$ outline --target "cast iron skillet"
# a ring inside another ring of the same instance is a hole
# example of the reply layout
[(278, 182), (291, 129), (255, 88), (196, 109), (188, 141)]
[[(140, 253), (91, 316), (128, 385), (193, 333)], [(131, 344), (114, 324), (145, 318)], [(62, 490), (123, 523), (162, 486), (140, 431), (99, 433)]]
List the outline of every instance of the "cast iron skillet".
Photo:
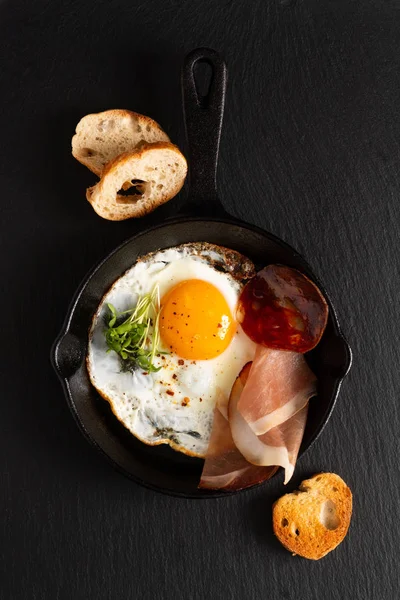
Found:
[[(317, 284), (328, 300), (330, 311), (328, 326), (319, 345), (307, 357), (319, 380), (319, 396), (311, 401), (307, 425), (299, 456), (303, 454), (319, 436), (333, 410), (340, 386), (351, 365), (351, 351), (341, 332), (335, 311), (323, 287), (302, 257), (283, 241), (257, 227), (245, 223), (227, 214), (217, 198), (216, 183), (216, 172), (226, 86), (226, 65), (215, 51), (208, 49), (196, 49), (185, 58), (182, 75), (183, 97), (186, 128), (190, 151), (190, 193), (185, 215), (166, 222), (141, 233), (127, 241), (114, 251), (89, 274), (77, 292), (70, 308), (62, 330), (52, 349), (52, 363), (61, 381), (70, 408), (83, 434), (116, 468), (139, 484), (169, 494), (192, 498), (214, 498), (227, 493), (197, 489), (203, 462), (174, 451), (165, 445), (150, 447), (140, 442), (125, 429), (113, 415), (108, 405), (90, 384), (85, 365), (89, 329), (93, 315), (106, 291), (140, 256), (156, 249), (174, 246), (187, 242), (206, 241), (234, 249), (251, 258), (259, 268), (269, 263), (281, 263), (301, 270)], [(210, 86), (206, 96), (198, 95), (194, 71), (195, 64), (208, 63), (212, 72)]]

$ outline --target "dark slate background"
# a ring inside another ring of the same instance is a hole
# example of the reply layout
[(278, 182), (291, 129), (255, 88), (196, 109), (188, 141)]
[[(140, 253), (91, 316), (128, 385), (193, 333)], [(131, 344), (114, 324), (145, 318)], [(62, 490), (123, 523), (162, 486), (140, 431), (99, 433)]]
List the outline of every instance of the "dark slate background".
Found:
[[(0, 30), (1, 322), (0, 515), (0, 599), (103, 600), (138, 598), (189, 600), (298, 599), (392, 600), (399, 595), (398, 557), (400, 488), (399, 465), (399, 360), (400, 74), (400, 6), (397, 0), (252, 0), (145, 0), (78, 1), (74, 0), (0, 0)], [(72, 293), (89, 268), (122, 241), (150, 223), (174, 214), (184, 201), (185, 192), (145, 221), (112, 223), (99, 219), (85, 200), (84, 190), (96, 178), (70, 157), (70, 139), (79, 118), (86, 113), (117, 107), (130, 108), (157, 118), (175, 142), (185, 148), (179, 82), (181, 61), (188, 50), (203, 45), (214, 47), (226, 57), (230, 76), (219, 173), (220, 196), (227, 210), (282, 237), (303, 253), (332, 296), (354, 353), (354, 363), (334, 413), (320, 440), (299, 463), (290, 491), (305, 477), (319, 470), (334, 470), (348, 482), (354, 492), (354, 513), (349, 535), (337, 550), (317, 563), (290, 556), (271, 534), (271, 504), (284, 491), (281, 474), (266, 486), (234, 497), (199, 502), (167, 497), (141, 488), (113, 471), (82, 438), (71, 416), (48, 358), (50, 346), (59, 330)]]

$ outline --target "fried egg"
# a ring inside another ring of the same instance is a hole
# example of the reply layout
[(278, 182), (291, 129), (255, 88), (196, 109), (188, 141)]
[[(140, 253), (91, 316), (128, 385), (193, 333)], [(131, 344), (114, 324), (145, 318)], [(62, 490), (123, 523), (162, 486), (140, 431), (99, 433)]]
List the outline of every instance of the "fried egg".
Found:
[[(150, 445), (166, 443), (175, 449), (192, 456), (204, 457), (208, 447), (216, 402), (223, 402), (229, 395), (233, 384), (242, 367), (254, 358), (255, 346), (235, 321), (235, 310), (240, 292), (244, 285), (254, 274), (254, 266), (250, 260), (234, 251), (207, 243), (191, 243), (155, 252), (140, 258), (107, 292), (95, 314), (89, 334), (87, 366), (91, 381), (102, 397), (109, 402), (114, 413), (129, 431), (143, 442)], [(159, 319), (160, 347), (153, 364), (161, 369), (155, 373), (137, 369), (133, 372), (122, 372), (119, 356), (114, 351), (108, 352), (104, 334), (104, 321), (108, 314), (107, 303), (111, 304), (120, 312), (132, 309), (141, 295), (151, 292), (157, 284), (161, 300)]]

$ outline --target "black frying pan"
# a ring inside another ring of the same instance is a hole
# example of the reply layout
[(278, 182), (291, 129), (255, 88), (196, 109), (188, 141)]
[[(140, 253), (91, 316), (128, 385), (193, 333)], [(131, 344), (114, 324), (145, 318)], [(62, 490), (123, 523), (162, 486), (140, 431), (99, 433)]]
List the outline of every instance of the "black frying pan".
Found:
[[(340, 386), (351, 365), (351, 351), (341, 332), (335, 311), (323, 287), (312, 272), (306, 261), (288, 245), (273, 235), (228, 215), (217, 198), (216, 173), (226, 85), (226, 67), (221, 57), (214, 51), (207, 49), (196, 49), (185, 58), (182, 75), (183, 100), (187, 133), (190, 151), (190, 196), (184, 215), (142, 232), (121, 245), (91, 272), (76, 293), (61, 332), (52, 349), (53, 365), (62, 383), (69, 406), (83, 434), (118, 470), (138, 483), (165, 493), (194, 498), (218, 497), (227, 493), (197, 489), (203, 461), (176, 452), (166, 445), (151, 447), (140, 442), (123, 427), (112, 413), (107, 402), (102, 399), (90, 383), (85, 364), (89, 329), (93, 315), (107, 290), (140, 256), (156, 249), (171, 247), (187, 242), (205, 241), (232, 248), (249, 257), (260, 268), (269, 263), (280, 263), (299, 269), (315, 282), (328, 300), (330, 311), (328, 326), (318, 347), (306, 356), (318, 377), (319, 385), (318, 397), (311, 400), (307, 424), (299, 456), (309, 448), (321, 433), (333, 410)], [(201, 62), (207, 63), (212, 71), (210, 87), (206, 96), (199, 96), (195, 82), (194, 67)]]

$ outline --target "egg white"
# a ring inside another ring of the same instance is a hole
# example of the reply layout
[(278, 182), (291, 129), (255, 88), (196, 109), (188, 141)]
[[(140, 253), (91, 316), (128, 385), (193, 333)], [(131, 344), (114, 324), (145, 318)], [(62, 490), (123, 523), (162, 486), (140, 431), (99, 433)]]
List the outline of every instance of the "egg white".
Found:
[(153, 364), (164, 367), (158, 372), (146, 374), (140, 369), (133, 373), (120, 371), (120, 363), (116, 352), (108, 352), (104, 335), (104, 317), (108, 314), (107, 303), (112, 303), (119, 312), (130, 309), (135, 305), (139, 295), (149, 293), (158, 283), (161, 297), (178, 283), (192, 278), (204, 280), (212, 284), (224, 295), (233, 316), (242, 285), (230, 274), (219, 271), (214, 266), (215, 256), (198, 255), (186, 247), (178, 247), (158, 252), (148, 260), (139, 261), (118, 280), (104, 297), (95, 315), (89, 337), (89, 345), (87, 361), (89, 375), (93, 384), (102, 396), (109, 401), (113, 411), (119, 420), (140, 440), (151, 445), (167, 443), (176, 449), (190, 455), (204, 457), (206, 452), (211, 432), (215, 403), (229, 396), (234, 381), (244, 364), (254, 359), (255, 346), (238, 325), (231, 343), (223, 353), (214, 359), (194, 361), (183, 359), (173, 353), (157, 356)]

